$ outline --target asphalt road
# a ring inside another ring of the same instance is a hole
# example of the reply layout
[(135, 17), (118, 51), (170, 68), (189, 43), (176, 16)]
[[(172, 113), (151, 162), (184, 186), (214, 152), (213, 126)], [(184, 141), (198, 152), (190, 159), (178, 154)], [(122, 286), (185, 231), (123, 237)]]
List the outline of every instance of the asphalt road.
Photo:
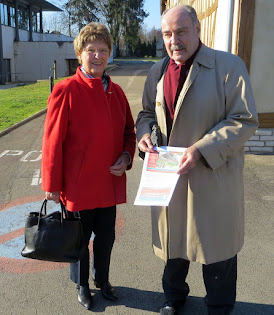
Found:
[[(45, 114), (0, 137), (0, 172), (1, 176), (0, 187), (0, 315), (32, 315), (36, 314), (47, 315), (79, 315), (88, 313), (78, 302), (74, 284), (69, 279), (69, 265), (25, 260), (19, 255), (24, 243), (23, 235), (25, 218), (28, 212), (39, 210), (43, 196), (40, 187), (40, 152)], [(133, 169), (128, 172), (128, 203), (118, 207), (117, 224), (117, 235), (111, 262), (110, 281), (116, 288), (119, 298), (117, 303), (108, 302), (102, 298), (98, 290), (91, 284), (94, 303), (93, 313), (98, 314), (139, 315), (157, 314), (164, 300), (161, 285), (161, 279), (164, 263), (152, 253), (151, 238), (150, 211), (148, 207), (133, 206), (141, 174), (142, 162), (136, 154)], [(274, 288), (273, 283), (273, 215), (274, 193), (274, 155), (247, 155), (245, 172), (246, 234), (245, 246), (239, 255), (238, 287), (237, 302), (233, 314), (274, 314), (273, 301)], [(148, 68), (153, 64), (145, 63), (135, 63), (131, 64), (120, 64), (110, 72), (113, 81), (119, 83), (126, 93), (135, 119), (141, 107), (142, 91)], [(178, 314), (206, 314), (203, 298), (205, 291), (202, 279), (201, 265), (192, 262), (187, 280), (190, 286), (190, 295), (185, 306)]]

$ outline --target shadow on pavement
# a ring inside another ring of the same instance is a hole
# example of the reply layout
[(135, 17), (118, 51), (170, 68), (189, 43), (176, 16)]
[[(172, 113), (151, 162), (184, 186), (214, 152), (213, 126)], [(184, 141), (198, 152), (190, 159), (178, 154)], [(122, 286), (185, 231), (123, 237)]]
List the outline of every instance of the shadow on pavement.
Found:
[[(114, 287), (119, 297), (118, 302), (112, 302), (102, 299), (100, 291), (96, 289), (91, 289), (94, 301), (94, 305), (91, 312), (105, 312), (106, 308), (119, 305), (124, 305), (125, 308), (141, 310), (158, 314), (161, 307), (165, 300), (163, 293), (148, 291), (125, 287)], [(274, 314), (274, 306), (270, 305), (242, 302), (236, 302), (234, 310), (232, 314), (235, 315), (268, 315)], [(207, 315), (207, 310), (203, 298), (190, 296), (187, 299), (186, 304), (176, 313), (179, 315), (187, 314), (196, 315)]]
[[(269, 305), (252, 303), (242, 302), (236, 301), (236, 303), (233, 311), (231, 315), (269, 315), (274, 314), (274, 307), (273, 305)], [(182, 309), (178, 312), (178, 315), (188, 314), (191, 315), (206, 315), (207, 313), (206, 305), (205, 304), (203, 298), (199, 297), (197, 297), (189, 296), (186, 303)]]
[(163, 293), (141, 290), (132, 288), (124, 287), (115, 287), (115, 289), (119, 298), (117, 302), (113, 302), (102, 299), (101, 295), (100, 290), (95, 289), (91, 289), (92, 297), (93, 295), (94, 305), (92, 309), (93, 312), (104, 312), (107, 307), (112, 306), (123, 305), (127, 308), (136, 309), (152, 312), (159, 313), (159, 309), (164, 301), (164, 295)]

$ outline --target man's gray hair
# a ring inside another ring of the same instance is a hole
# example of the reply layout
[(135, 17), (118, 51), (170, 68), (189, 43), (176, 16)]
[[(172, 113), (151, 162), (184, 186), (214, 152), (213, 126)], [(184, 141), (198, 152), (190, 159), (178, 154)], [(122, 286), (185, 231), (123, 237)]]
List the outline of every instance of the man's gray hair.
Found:
[[(193, 25), (194, 25), (199, 22), (196, 11), (195, 10), (192, 6), (188, 5), (182, 5), (184, 6), (180, 6), (183, 10), (184, 11), (189, 15), (193, 23)], [(172, 9), (176, 7), (174, 7), (169, 9), (168, 9), (164, 11), (161, 18), (163, 18), (166, 13)]]
[(198, 22), (199, 22), (196, 11), (193, 7), (188, 5), (184, 5), (183, 7), (184, 9), (189, 15), (194, 25)]

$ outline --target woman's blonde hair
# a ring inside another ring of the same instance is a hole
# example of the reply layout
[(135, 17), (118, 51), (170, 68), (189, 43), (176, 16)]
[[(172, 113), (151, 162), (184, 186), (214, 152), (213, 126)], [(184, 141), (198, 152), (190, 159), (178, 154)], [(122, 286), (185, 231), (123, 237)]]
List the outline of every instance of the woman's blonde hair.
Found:
[(79, 35), (75, 38), (73, 43), (76, 56), (79, 59), (84, 47), (87, 42), (91, 42), (95, 40), (100, 40), (107, 44), (111, 54), (112, 48), (112, 38), (107, 27), (103, 24), (102, 24), (95, 22), (91, 22), (81, 29)]

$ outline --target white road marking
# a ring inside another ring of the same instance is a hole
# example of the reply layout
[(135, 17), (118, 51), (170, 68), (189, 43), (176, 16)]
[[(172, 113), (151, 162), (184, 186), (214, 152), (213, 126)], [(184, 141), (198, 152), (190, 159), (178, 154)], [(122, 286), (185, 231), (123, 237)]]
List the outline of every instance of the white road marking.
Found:
[(41, 180), (40, 175), (41, 171), (40, 173), (40, 169), (36, 169), (33, 176), (31, 184), (31, 186), (36, 186), (40, 184), (41, 184)]

